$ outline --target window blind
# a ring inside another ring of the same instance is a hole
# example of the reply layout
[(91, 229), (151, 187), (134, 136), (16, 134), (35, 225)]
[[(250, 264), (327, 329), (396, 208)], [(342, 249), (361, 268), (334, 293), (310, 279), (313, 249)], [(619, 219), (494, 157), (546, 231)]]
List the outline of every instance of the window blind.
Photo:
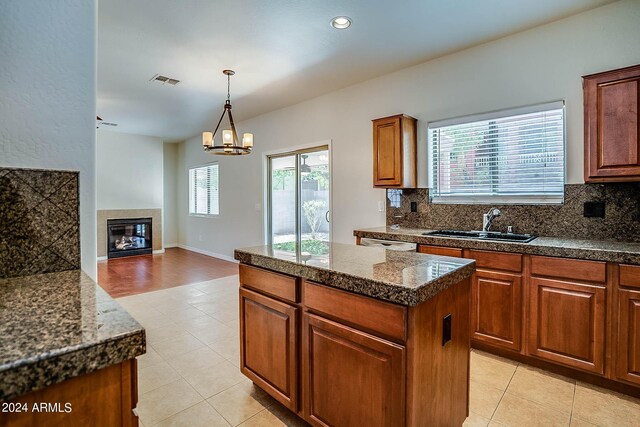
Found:
[(189, 169), (189, 211), (190, 215), (219, 215), (219, 170), (218, 163), (206, 166), (193, 168)]
[(559, 102), (430, 123), (427, 131), (431, 154), (432, 180), (431, 198), (434, 203), (484, 203), (488, 202), (511, 203), (562, 203), (564, 195), (565, 157), (564, 102)]

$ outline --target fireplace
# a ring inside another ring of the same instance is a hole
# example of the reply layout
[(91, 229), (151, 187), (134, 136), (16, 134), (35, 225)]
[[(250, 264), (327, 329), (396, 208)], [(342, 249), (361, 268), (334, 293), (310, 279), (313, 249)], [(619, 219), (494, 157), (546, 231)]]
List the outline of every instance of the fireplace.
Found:
[(112, 258), (148, 254), (152, 254), (152, 218), (133, 218), (129, 219), (107, 219), (107, 252), (108, 258)]

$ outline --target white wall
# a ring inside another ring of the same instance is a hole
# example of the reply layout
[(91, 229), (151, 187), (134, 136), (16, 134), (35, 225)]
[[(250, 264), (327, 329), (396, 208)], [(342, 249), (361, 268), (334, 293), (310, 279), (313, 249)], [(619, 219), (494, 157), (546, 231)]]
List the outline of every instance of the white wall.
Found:
[[(254, 203), (262, 203), (262, 182), (263, 152), (319, 141), (333, 140), (333, 241), (353, 243), (352, 229), (385, 224), (384, 214), (377, 211), (377, 203), (385, 197), (384, 190), (372, 189), (372, 154), (371, 119), (399, 113), (409, 114), (419, 119), (419, 181), (423, 187), (427, 183), (426, 123), (430, 121), (561, 99), (565, 99), (567, 108), (567, 183), (583, 183), (583, 117), (581, 75), (640, 63), (640, 1), (628, 0), (611, 4), (594, 10), (437, 59), (239, 123), (237, 130), (253, 132), (255, 136), (254, 154), (237, 158), (215, 158), (201, 151), (199, 135), (181, 144), (179, 159), (179, 240), (182, 245), (228, 256), (235, 247), (263, 244), (263, 212), (254, 211)], [(220, 160), (221, 200), (221, 215), (214, 219), (188, 217), (186, 176), (188, 167), (213, 161)]]
[(95, 279), (96, 276), (96, 204), (95, 169), (96, 33), (96, 0), (81, 0), (58, 2), (48, 0), (0, 1), (0, 166), (76, 170), (80, 172), (80, 221), (82, 269)]
[(177, 205), (178, 155), (178, 144), (172, 143), (164, 143), (164, 193), (163, 214), (164, 218), (163, 223), (164, 231), (163, 235), (164, 247), (168, 247), (177, 246), (178, 242), (178, 212)]
[(99, 129), (97, 133), (97, 160), (96, 164), (97, 182), (97, 210), (116, 209), (150, 209), (163, 207), (164, 191), (163, 164), (164, 146), (162, 138), (113, 132)]

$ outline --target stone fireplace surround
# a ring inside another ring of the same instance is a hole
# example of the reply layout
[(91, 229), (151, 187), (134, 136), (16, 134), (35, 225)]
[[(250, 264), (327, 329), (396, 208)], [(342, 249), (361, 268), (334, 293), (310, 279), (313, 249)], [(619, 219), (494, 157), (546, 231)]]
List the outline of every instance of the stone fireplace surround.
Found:
[(162, 208), (154, 209), (129, 209), (97, 210), (97, 257), (100, 259), (106, 259), (107, 255), (107, 219), (118, 219), (152, 217), (152, 248), (154, 252), (163, 250), (162, 217)]

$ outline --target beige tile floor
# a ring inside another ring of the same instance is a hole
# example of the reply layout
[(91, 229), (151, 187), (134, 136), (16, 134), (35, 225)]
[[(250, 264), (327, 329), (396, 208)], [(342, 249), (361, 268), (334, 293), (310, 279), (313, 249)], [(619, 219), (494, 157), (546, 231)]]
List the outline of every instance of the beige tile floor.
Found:
[[(237, 275), (225, 278), (117, 299), (147, 330), (147, 354), (139, 358), (139, 397), (138, 410), (141, 425), (145, 427), (156, 426), (302, 426), (306, 425), (241, 375), (238, 368), (239, 357)], [(470, 415), (464, 426), (568, 426), (575, 427), (598, 426), (605, 427), (640, 426), (640, 400), (621, 395), (488, 354), (472, 351)]]

